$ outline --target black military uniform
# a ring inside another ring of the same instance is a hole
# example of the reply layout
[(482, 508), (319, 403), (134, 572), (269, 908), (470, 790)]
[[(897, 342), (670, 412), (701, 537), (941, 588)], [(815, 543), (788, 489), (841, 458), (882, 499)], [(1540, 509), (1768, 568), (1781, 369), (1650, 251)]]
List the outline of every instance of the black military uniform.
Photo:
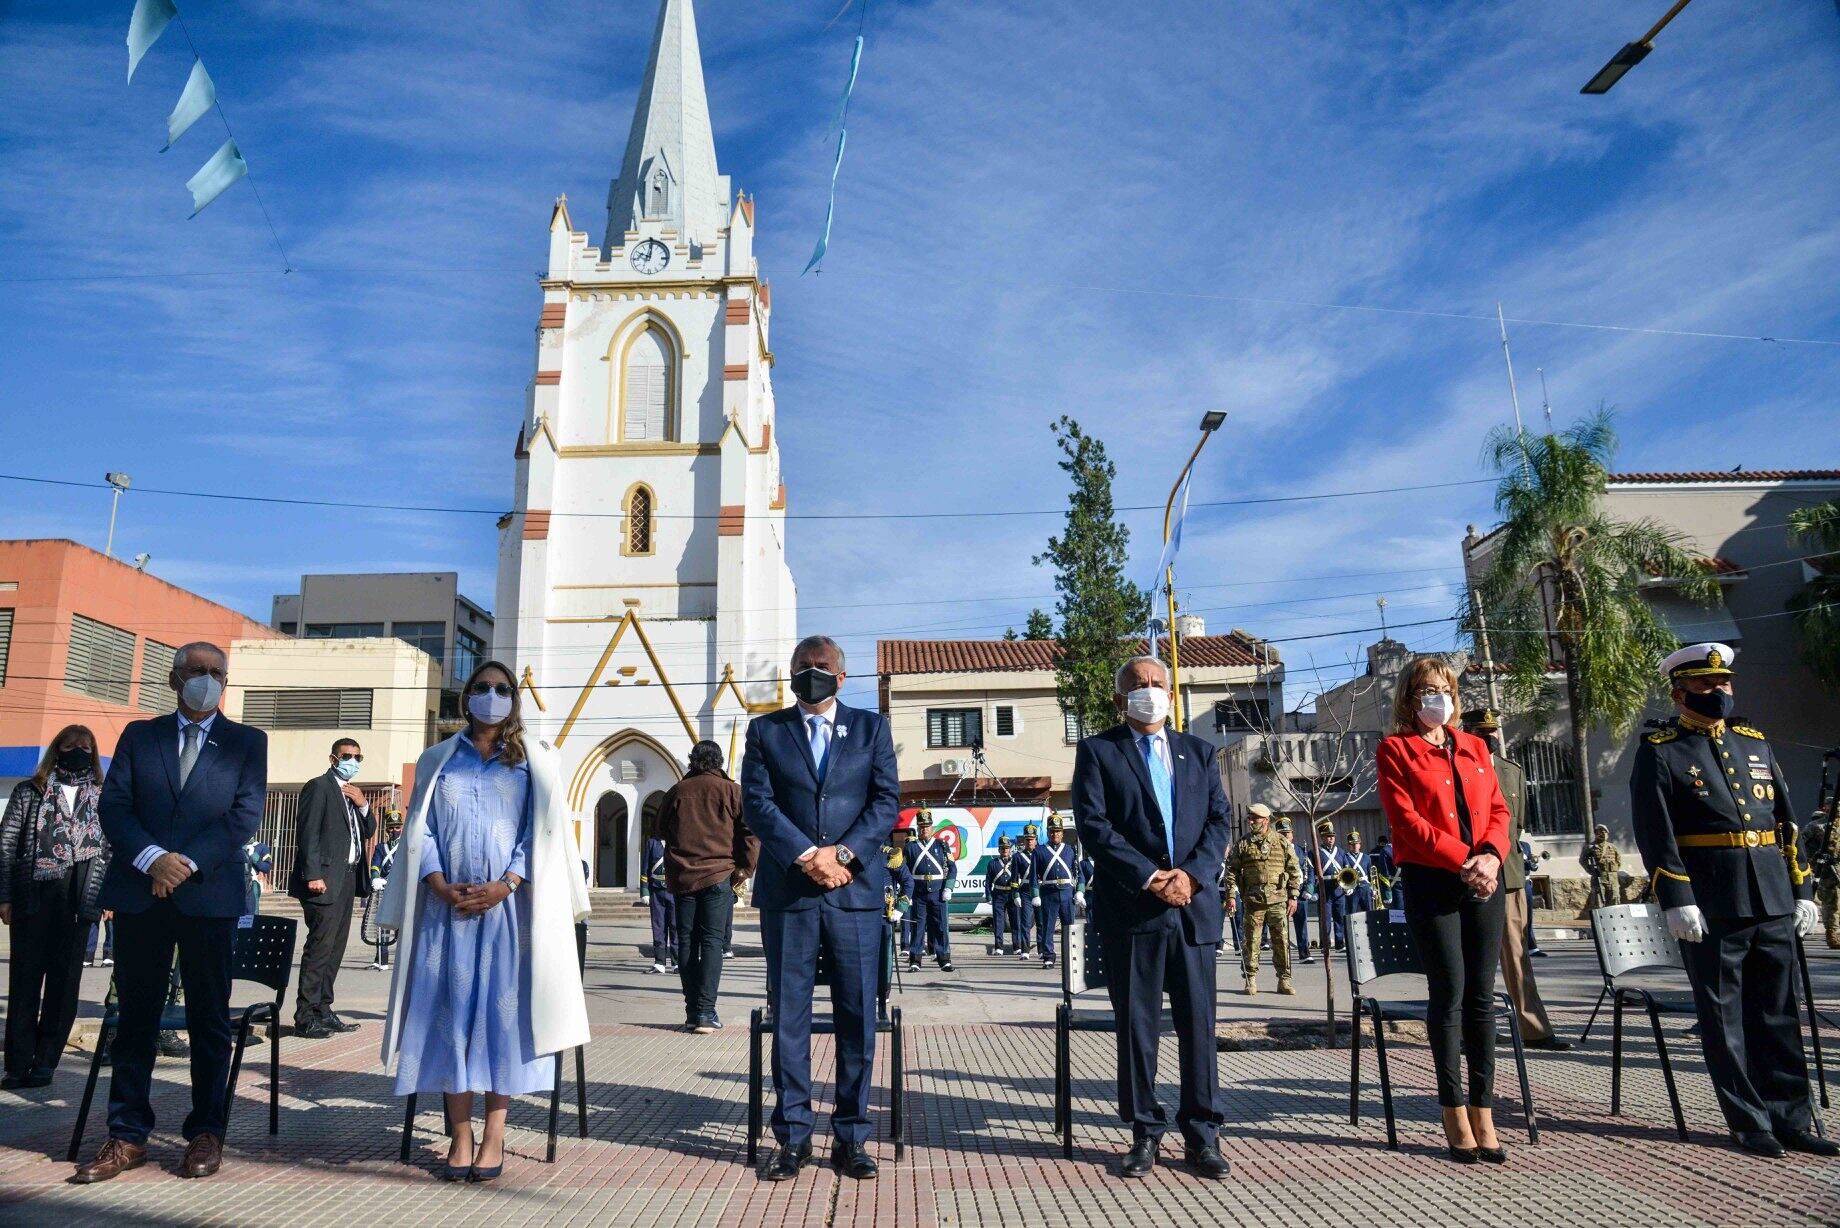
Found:
[[(1654, 898), (1665, 910), (1696, 908), (1703, 915), (1704, 939), (1681, 944), (1694, 994), (1708, 1068), (1725, 1118), (1741, 1146), (1769, 1154), (1782, 1154), (1771, 1138), (1792, 1146), (1809, 1140), (1812, 1106), (1792, 980), (1796, 970), (1796, 901), (1811, 898), (1809, 878), (1778, 844), (1779, 830), (1792, 831), (1790, 801), (1781, 770), (1763, 733), (1744, 725), (1687, 715), (1641, 738), (1631, 776), (1632, 817), (1638, 845), (1652, 876)], [(1661, 668), (1677, 688), (1683, 678), (1729, 678), (1730, 648), (1702, 643), (1669, 656)]]

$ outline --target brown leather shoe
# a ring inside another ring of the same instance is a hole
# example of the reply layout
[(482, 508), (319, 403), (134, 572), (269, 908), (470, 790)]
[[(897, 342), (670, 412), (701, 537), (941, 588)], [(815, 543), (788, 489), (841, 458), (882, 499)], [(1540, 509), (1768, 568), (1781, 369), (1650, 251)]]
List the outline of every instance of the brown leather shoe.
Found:
[(187, 1178), (202, 1178), (211, 1176), (218, 1172), (221, 1165), (222, 1139), (208, 1133), (198, 1135), (189, 1143), (178, 1170), (178, 1175)]
[(139, 1166), (145, 1162), (147, 1151), (145, 1145), (137, 1145), (112, 1137), (104, 1145), (94, 1160), (77, 1168), (71, 1181), (80, 1184), (96, 1183), (112, 1179), (121, 1173)]

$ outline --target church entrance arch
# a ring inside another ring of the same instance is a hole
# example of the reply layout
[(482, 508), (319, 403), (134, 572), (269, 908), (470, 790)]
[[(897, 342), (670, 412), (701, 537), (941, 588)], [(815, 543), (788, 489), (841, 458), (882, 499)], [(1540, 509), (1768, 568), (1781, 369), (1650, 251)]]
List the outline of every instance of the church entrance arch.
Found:
[(623, 887), (628, 882), (630, 863), (628, 855), (629, 835), (629, 818), (627, 801), (620, 793), (611, 791), (603, 794), (596, 803), (594, 817), (595, 841), (595, 886), (600, 887)]

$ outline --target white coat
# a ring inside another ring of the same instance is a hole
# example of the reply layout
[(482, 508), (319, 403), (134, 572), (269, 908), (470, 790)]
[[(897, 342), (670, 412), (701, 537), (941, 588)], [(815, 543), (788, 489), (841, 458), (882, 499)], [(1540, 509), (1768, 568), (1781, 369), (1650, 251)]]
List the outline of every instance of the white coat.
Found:
[[(527, 742), (533, 821), (528, 880), (518, 890), (529, 894), (531, 905), (531, 999), (527, 1004), (536, 1057), (556, 1053), (587, 1043), (590, 1031), (573, 926), (588, 917), (590, 907), (572, 823), (564, 811), (555, 753), (546, 743)], [(423, 822), (437, 778), (465, 735), (464, 731), (427, 749), (417, 762), (414, 788), (395, 862), (400, 870), (389, 877), (378, 919), (379, 926), (397, 931), (399, 936), (380, 1053), (387, 1074), (395, 1072), (409, 981), (418, 957), (415, 946), (416, 915), (427, 886), (411, 870), (421, 864)]]

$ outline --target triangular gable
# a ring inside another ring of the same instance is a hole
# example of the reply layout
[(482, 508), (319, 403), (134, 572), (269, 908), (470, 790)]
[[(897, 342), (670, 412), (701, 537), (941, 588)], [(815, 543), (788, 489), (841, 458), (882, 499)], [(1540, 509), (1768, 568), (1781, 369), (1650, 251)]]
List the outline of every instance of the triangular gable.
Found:
[(775, 698), (767, 701), (750, 701), (740, 687), (734, 676), (734, 667), (731, 663), (724, 666), (723, 673), (712, 700), (712, 712), (720, 712), (724, 695), (731, 696), (734, 704), (750, 715), (757, 715), (776, 710), (786, 705), (784, 694), (784, 678), (775, 676), (776, 689)]
[(614, 653), (628, 630), (634, 630), (648, 659), (682, 724), (686, 734), (693, 742), (698, 740), (698, 734), (671, 682), (640, 620), (636, 609), (629, 609), (620, 620), (592, 673), (580, 692), (555, 741), (556, 747), (561, 747), (586, 706), (596, 686), (600, 684)]

